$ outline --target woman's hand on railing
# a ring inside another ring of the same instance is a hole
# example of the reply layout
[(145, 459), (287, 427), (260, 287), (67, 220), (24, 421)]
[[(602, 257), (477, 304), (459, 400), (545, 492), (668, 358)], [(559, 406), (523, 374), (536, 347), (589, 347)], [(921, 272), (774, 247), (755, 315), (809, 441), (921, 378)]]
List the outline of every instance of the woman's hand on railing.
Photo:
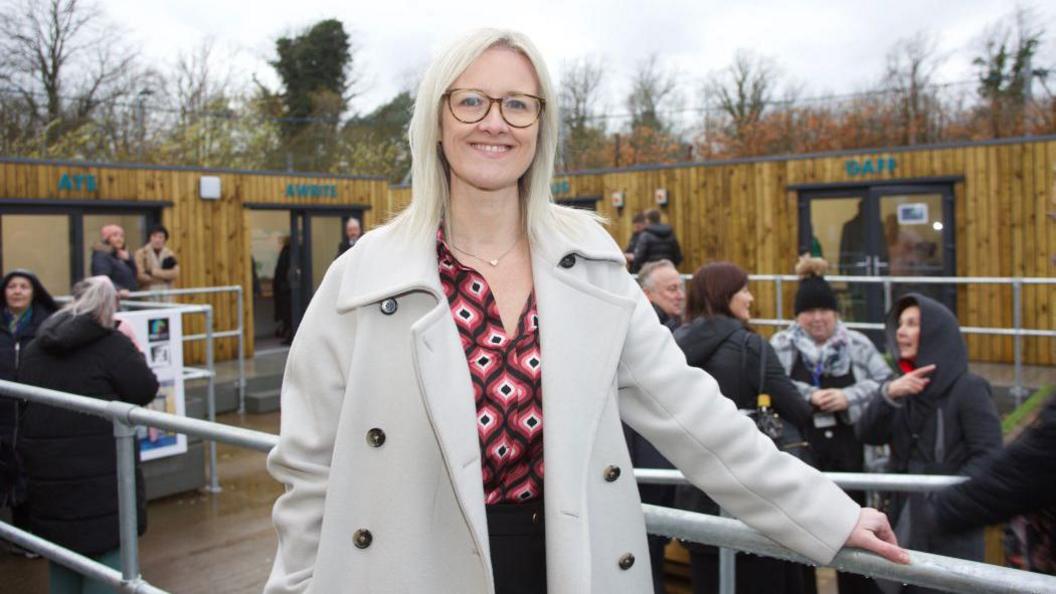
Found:
[(895, 563), (908, 564), (910, 560), (908, 552), (898, 546), (897, 540), (886, 515), (873, 508), (862, 507), (857, 523), (846, 541), (845, 546), (860, 548), (877, 554)]

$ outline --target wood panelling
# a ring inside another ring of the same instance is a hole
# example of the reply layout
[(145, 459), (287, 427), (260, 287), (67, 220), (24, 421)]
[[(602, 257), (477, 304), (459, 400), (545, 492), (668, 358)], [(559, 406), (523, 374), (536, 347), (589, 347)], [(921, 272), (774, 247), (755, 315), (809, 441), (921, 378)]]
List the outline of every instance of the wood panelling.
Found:
[[(957, 276), (1051, 277), (1056, 240), (1051, 212), (1056, 212), (1056, 141), (1045, 139), (893, 151), (864, 151), (859, 154), (824, 155), (750, 161), (716, 162), (650, 169), (584, 172), (556, 178), (568, 182), (570, 190), (558, 198), (602, 195), (598, 211), (608, 218), (610, 231), (622, 246), (630, 239), (632, 214), (653, 207), (653, 191), (662, 187), (668, 190), (670, 205), (661, 209), (680, 237), (686, 259), (679, 269), (688, 274), (709, 261), (730, 260), (754, 273), (791, 274), (798, 245), (798, 215), (797, 192), (788, 186), (811, 183), (861, 183), (958, 175), (964, 180), (953, 184)], [(963, 326), (1008, 327), (1013, 326), (1013, 293), (1010, 287), (978, 285), (958, 288), (958, 316)], [(1056, 312), (1050, 304), (1056, 296), (1055, 287), (1040, 286), (1023, 288), (1023, 323), (1025, 328), (1056, 328)], [(1015, 346), (1012, 337), (967, 337), (972, 360), (1012, 362)], [(851, 177), (845, 166), (847, 159), (896, 158), (896, 171)], [(1025, 338), (1023, 344), (1027, 363), (1056, 364), (1056, 340)], [(759, 317), (774, 317), (776, 293), (771, 283), (752, 283), (757, 298), (755, 312)], [(795, 283), (784, 286), (783, 313), (790, 316)], [(609, 195), (617, 190), (625, 192), (625, 208), (612, 208)]]
[[(686, 257), (680, 269), (688, 274), (709, 261), (730, 260), (755, 273), (792, 273), (798, 245), (798, 199), (794, 184), (859, 183), (957, 175), (964, 180), (954, 184), (956, 273), (960, 276), (1050, 277), (1056, 241), (1051, 212), (1056, 212), (1056, 140), (1043, 140), (845, 154), (703, 163), (684, 166), (584, 172), (555, 178), (563, 183), (557, 199), (598, 198), (597, 207), (618, 243), (627, 245), (633, 213), (653, 207), (656, 188), (667, 188), (669, 204), (662, 209), (679, 236)], [(170, 244), (181, 259), (181, 287), (243, 285), (247, 353), (253, 353), (252, 309), (247, 203), (282, 205), (363, 205), (365, 230), (383, 223), (411, 202), (409, 186), (388, 186), (383, 179), (307, 176), (249, 172), (216, 172), (179, 168), (157, 169), (0, 159), (0, 199), (163, 201), (173, 204), (162, 211), (162, 220), (172, 233)], [(1012, 326), (1012, 291), (1009, 287), (973, 286), (958, 288), (958, 316), (964, 326)], [(1051, 305), (1056, 289), (1045, 286), (1023, 289), (1025, 328), (1056, 328), (1056, 310)], [(1011, 337), (968, 337), (972, 360), (1011, 362), (1014, 348)], [(896, 170), (851, 178), (844, 162), (868, 157), (898, 160)], [(214, 304), (218, 329), (233, 328), (237, 314), (233, 297), (217, 296), (187, 300)], [(1027, 363), (1055, 364), (1054, 340), (1027, 338), (1023, 342)], [(752, 283), (757, 298), (755, 312), (759, 317), (774, 317), (776, 292), (772, 283)], [(335, 185), (336, 197), (286, 197), (287, 184)], [(221, 177), (222, 198), (216, 202), (198, 199), (198, 180), (203, 174)], [(57, 183), (61, 175), (94, 175), (96, 189), (62, 190)], [(234, 356), (236, 343), (233, 338), (217, 342), (217, 359)], [(784, 286), (782, 311), (791, 314), (795, 283)], [(618, 210), (611, 205), (611, 194), (623, 191), (626, 206)], [(191, 359), (201, 358), (202, 344), (188, 345)], [(187, 332), (202, 332), (201, 321), (188, 320)]]
[[(390, 199), (387, 181), (383, 179), (201, 170), (184, 168), (150, 168), (57, 162), (37, 162), (9, 160), (0, 162), (0, 199), (64, 200), (97, 201), (101, 207), (109, 201), (164, 201), (172, 204), (162, 210), (162, 221), (171, 232), (169, 245), (179, 257), (181, 272), (177, 287), (241, 285), (244, 291), (245, 344), (247, 356), (253, 353), (253, 318), (248, 219), (243, 206), (247, 203), (295, 207), (303, 205), (355, 205), (364, 207), (364, 224), (368, 229), (378, 224), (379, 213), (388, 213)], [(214, 307), (215, 327), (218, 331), (233, 329), (237, 324), (237, 304), (234, 292), (216, 295), (179, 298), (181, 302), (210, 304)], [(287, 197), (288, 184), (336, 187), (335, 196)], [(221, 198), (215, 201), (199, 199), (199, 180), (204, 174), (221, 178)], [(64, 175), (94, 176), (96, 188), (91, 192), (83, 183), (80, 190), (60, 189), (59, 180)], [(215, 355), (218, 360), (235, 357), (237, 350), (237, 339), (217, 339)], [(199, 362), (204, 359), (204, 342), (185, 343), (185, 355), (188, 361)], [(184, 321), (184, 333), (204, 333), (203, 315), (187, 315)]]

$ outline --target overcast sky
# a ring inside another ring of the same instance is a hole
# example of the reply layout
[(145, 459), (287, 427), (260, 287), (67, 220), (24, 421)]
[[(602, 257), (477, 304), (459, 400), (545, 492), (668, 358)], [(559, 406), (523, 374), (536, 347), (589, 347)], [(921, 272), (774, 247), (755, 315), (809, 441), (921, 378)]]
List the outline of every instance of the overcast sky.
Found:
[[(353, 109), (364, 113), (408, 86), (438, 48), (462, 31), (481, 26), (512, 27), (527, 33), (543, 51), (556, 82), (563, 62), (583, 56), (604, 58), (609, 111), (623, 113), (622, 97), (637, 63), (650, 54), (681, 75), (685, 106), (699, 106), (701, 81), (711, 72), (726, 67), (739, 47), (774, 58), (785, 79), (797, 82), (803, 96), (856, 92), (876, 82), (882, 73), (887, 52), (899, 40), (924, 30), (934, 36), (945, 63), (935, 78), (943, 82), (972, 79), (971, 60), (979, 48), (978, 38), (987, 26), (1012, 13), (1016, 4), (1007, 0), (894, 0), (866, 2), (743, 0), (739, 2), (691, 0), (542, 0), (457, 2), (394, 0), (257, 0), (253, 2), (205, 0), (99, 0), (108, 18), (126, 28), (148, 59), (164, 68), (207, 38), (213, 38), (218, 66), (230, 69), (233, 81), (247, 83), (252, 75), (277, 87), (277, 79), (267, 60), (274, 55), (274, 39), (284, 34), (293, 34), (324, 18), (341, 19), (359, 50), (357, 57), (362, 78), (360, 95), (352, 104)], [(1036, 24), (1048, 31), (1041, 55), (1045, 64), (1056, 63), (1056, 10), (1051, 2), (1034, 5)]]

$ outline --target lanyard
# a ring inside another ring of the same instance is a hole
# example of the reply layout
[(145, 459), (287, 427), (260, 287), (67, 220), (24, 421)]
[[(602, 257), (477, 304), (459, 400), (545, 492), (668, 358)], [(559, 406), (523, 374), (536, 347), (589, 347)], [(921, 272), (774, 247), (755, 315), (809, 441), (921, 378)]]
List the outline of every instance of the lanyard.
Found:
[(815, 388), (821, 388), (821, 379), (823, 375), (823, 363), (820, 359), (819, 361), (811, 372), (812, 383)]

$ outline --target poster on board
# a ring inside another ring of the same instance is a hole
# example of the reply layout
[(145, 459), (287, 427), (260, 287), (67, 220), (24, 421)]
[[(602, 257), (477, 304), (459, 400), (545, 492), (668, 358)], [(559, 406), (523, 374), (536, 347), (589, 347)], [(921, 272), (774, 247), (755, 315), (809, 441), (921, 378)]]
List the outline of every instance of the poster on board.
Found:
[[(185, 414), (185, 406), (183, 376), (181, 314), (177, 311), (160, 309), (119, 312), (115, 317), (130, 325), (137, 340), (137, 346), (143, 353), (147, 363), (154, 372), (159, 382), (159, 390), (154, 400), (146, 408), (181, 416)], [(140, 459), (145, 461), (185, 453), (187, 449), (186, 436), (151, 427), (136, 427), (140, 448)]]

